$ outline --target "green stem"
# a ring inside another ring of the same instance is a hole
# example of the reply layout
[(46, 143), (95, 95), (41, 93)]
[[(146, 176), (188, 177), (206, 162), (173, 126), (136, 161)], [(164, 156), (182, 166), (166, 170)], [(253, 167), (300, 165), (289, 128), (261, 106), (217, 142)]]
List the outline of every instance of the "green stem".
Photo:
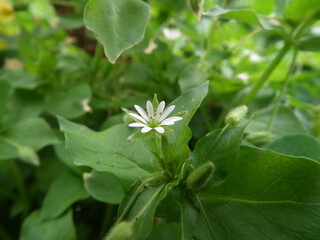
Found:
[(200, 211), (208, 227), (211, 234), (212, 240), (215, 240), (214, 232), (212, 228), (205, 212), (201, 202), (198, 196), (196, 194), (195, 198), (200, 209)]
[(291, 42), (287, 41), (286, 40), (285, 44), (281, 50), (280, 50), (275, 58), (267, 68), (258, 80), (254, 86), (249, 93), (242, 101), (240, 105), (248, 105), (254, 98), (260, 89), (263, 85), (268, 79), (271, 74), (278, 65), (287, 52), (290, 48), (291, 46)]
[(298, 50), (295, 47), (294, 55), (293, 57), (290, 65), (284, 82), (279, 96), (277, 97), (273, 111), (270, 119), (267, 126), (267, 131), (270, 131), (271, 128), (274, 120), (277, 114), (280, 104), (282, 98), (287, 88), (288, 83), (291, 75), (292, 75), (294, 68), (294, 67), (296, 60)]
[(102, 43), (101, 45), (98, 41), (97, 43), (94, 56), (91, 63), (91, 69), (94, 76), (96, 76), (96, 74), (99, 68), (100, 62), (102, 58), (104, 49)]

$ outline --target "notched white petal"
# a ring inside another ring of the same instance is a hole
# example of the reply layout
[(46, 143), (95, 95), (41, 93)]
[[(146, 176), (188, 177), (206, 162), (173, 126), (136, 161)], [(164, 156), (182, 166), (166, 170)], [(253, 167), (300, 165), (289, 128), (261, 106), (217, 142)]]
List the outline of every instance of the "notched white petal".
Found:
[(146, 120), (144, 119), (140, 116), (134, 113), (128, 113), (128, 114), (137, 120), (138, 120), (146, 124), (147, 124)]
[(177, 121), (179, 121), (183, 119), (180, 117), (171, 117), (166, 119), (162, 122), (161, 122), (160, 126), (167, 125), (172, 125)]
[(142, 128), (141, 131), (142, 133), (146, 133), (150, 131), (151, 130), (153, 129), (147, 126), (146, 126)]
[(159, 119), (160, 123), (162, 121), (174, 110), (175, 106), (176, 105), (171, 105), (173, 106), (170, 106), (162, 113), (160, 118)]
[(144, 109), (137, 105), (134, 105), (135, 108), (140, 115), (147, 121), (149, 120), (147, 114), (144, 110)]
[(147, 125), (143, 123), (131, 123), (127, 126), (132, 127), (146, 127)]
[(157, 109), (157, 114), (156, 112), (158, 119), (160, 116), (160, 115), (163, 111), (165, 107), (165, 101), (161, 101)]
[(151, 102), (149, 101), (147, 101), (146, 108), (147, 108), (148, 116), (149, 118), (153, 117), (153, 106)]
[(161, 134), (164, 133), (164, 128), (160, 127), (155, 127), (157, 128), (154, 128), (157, 132)]

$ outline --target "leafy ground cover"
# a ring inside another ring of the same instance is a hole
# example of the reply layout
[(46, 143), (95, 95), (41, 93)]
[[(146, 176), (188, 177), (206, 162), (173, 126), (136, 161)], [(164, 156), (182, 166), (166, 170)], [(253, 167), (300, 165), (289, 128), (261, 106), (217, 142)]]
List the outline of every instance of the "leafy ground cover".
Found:
[(282, 239), (287, 240), (306, 239), (311, 240), (320, 239), (320, 48), (320, 5), (318, 0), (266, 1), (239, 0), (190, 0), (164, 1), (147, 0), (0, 0), (0, 239), (43, 240), (103, 239), (108, 240), (159, 240), (164, 239), (201, 240)]

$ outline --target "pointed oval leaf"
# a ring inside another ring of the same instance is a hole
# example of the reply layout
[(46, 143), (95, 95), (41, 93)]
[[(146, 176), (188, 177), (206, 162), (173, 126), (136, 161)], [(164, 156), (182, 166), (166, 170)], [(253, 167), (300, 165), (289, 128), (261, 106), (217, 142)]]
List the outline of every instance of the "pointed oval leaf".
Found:
[(84, 21), (87, 28), (95, 33), (98, 39), (104, 47), (106, 55), (110, 62), (114, 63), (123, 51), (128, 49), (140, 42), (143, 38), (146, 25), (150, 17), (150, 8), (145, 2), (138, 0), (90, 0), (86, 6), (84, 13)]

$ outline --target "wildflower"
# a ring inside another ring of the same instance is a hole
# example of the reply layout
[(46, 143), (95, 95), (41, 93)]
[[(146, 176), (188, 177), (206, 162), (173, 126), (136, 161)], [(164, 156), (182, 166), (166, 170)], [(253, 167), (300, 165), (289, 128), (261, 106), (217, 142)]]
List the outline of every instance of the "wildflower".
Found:
[(130, 123), (128, 127), (142, 127), (141, 131), (142, 133), (146, 133), (154, 129), (155, 130), (160, 134), (164, 133), (164, 126), (167, 126), (172, 125), (176, 122), (182, 120), (182, 117), (176, 116), (174, 116), (167, 118), (174, 109), (175, 107), (176, 106), (172, 105), (165, 109), (165, 102), (163, 101), (156, 107), (149, 101), (147, 101), (146, 106), (147, 111), (146, 111), (141, 107), (137, 105), (134, 105), (134, 106), (136, 110), (139, 114), (138, 114), (131, 112), (126, 111), (135, 121), (134, 123)]

